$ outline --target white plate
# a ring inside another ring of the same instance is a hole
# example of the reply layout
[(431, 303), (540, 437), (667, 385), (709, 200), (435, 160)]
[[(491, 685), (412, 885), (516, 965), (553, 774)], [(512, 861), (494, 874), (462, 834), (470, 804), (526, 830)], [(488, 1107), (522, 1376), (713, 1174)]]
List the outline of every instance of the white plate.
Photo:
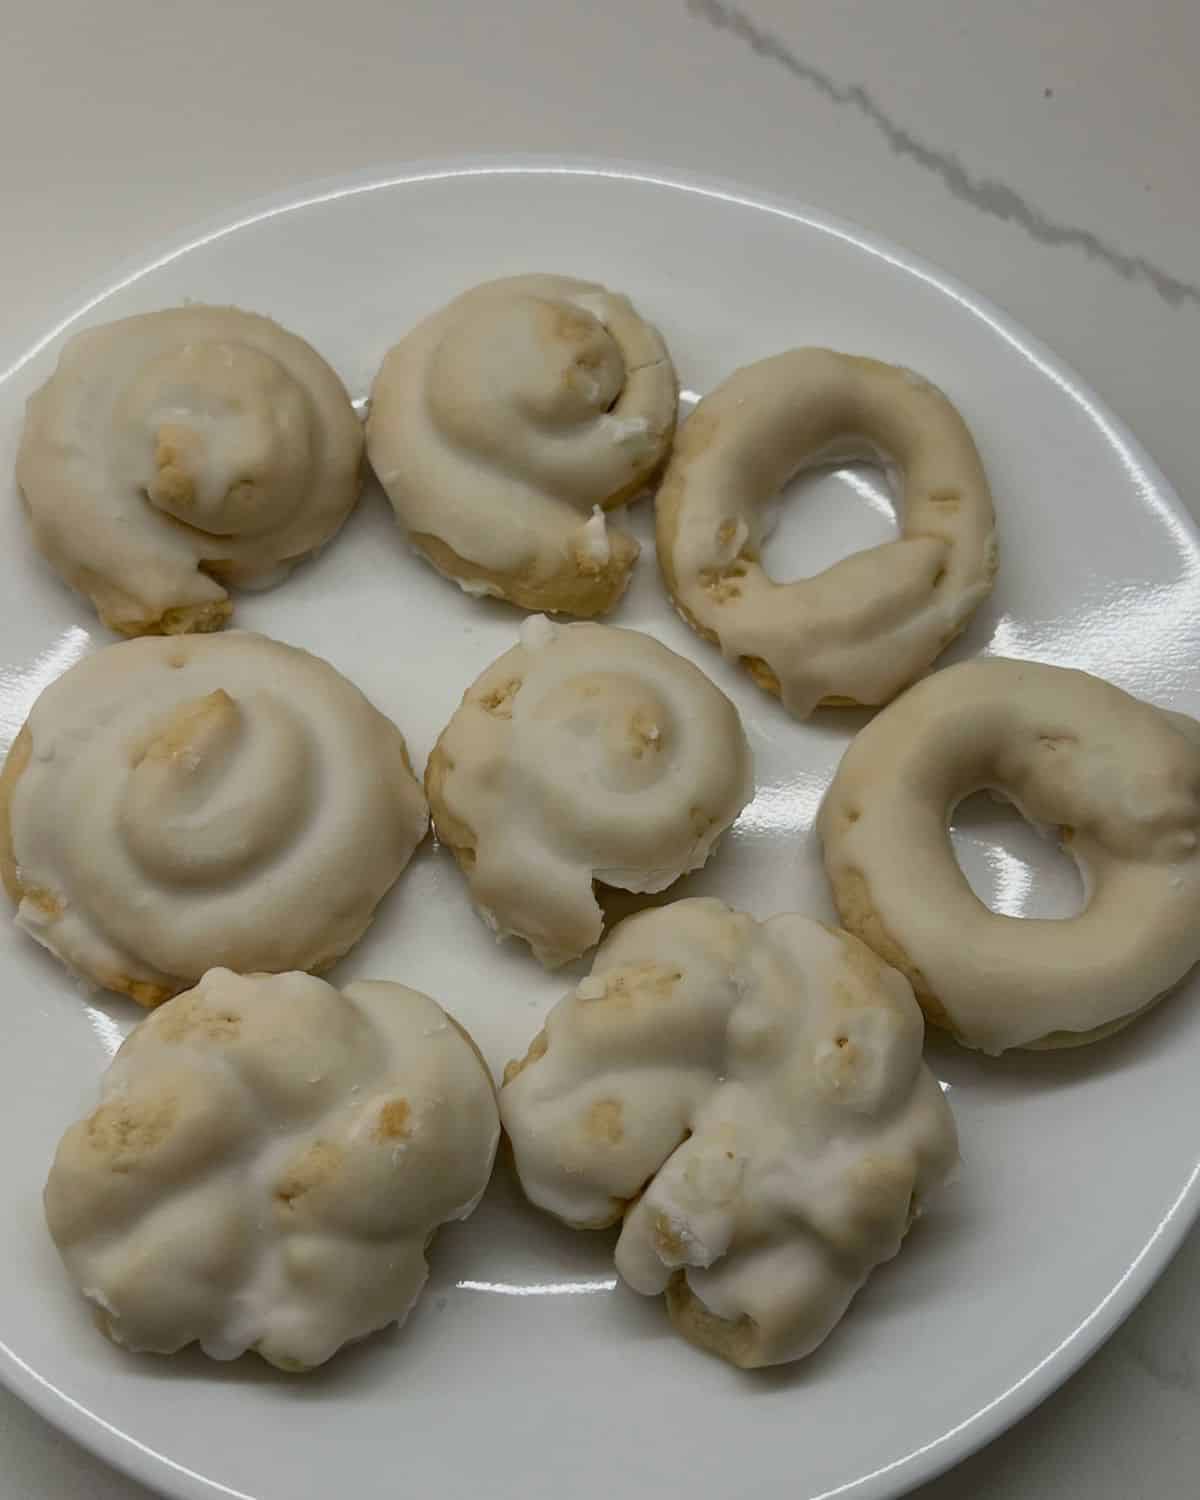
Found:
[[(431, 1285), (404, 1332), (377, 1337), (306, 1380), (280, 1377), (251, 1358), (225, 1369), (189, 1353), (171, 1360), (126, 1357), (99, 1337), (62, 1273), (41, 1221), (39, 1192), (57, 1136), (91, 1101), (98, 1074), (136, 1012), (120, 1000), (82, 995), (57, 966), (7, 924), (0, 939), (5, 1024), (0, 1073), (5, 1125), (0, 1152), (0, 1376), (74, 1437), (171, 1495), (288, 1500), (493, 1496), (535, 1500), (788, 1495), (789, 1500), (894, 1496), (965, 1455), (1046, 1395), (1115, 1327), (1162, 1268), (1198, 1207), (1195, 1078), (1200, 1064), (1200, 1012), (1181, 994), (1113, 1042), (1082, 1052), (988, 1062), (937, 1043), (929, 1050), (959, 1118), (966, 1168), (818, 1355), (794, 1368), (748, 1377), (694, 1351), (671, 1334), (661, 1307), (614, 1287), (609, 1236), (571, 1235), (522, 1207), (503, 1168), (480, 1213), (436, 1244)], [(972, 425), (994, 484), (1003, 536), (999, 587), (953, 655), (994, 651), (1083, 666), (1179, 710), (1200, 711), (1200, 551), (1192, 523), (1139, 446), (1062, 365), (1003, 317), (947, 278), (866, 234), (798, 209), (613, 167), (480, 164), (352, 185), (254, 213), (163, 256), (103, 291), (0, 379), (0, 470), (9, 475), (25, 395), (48, 374), (66, 328), (193, 298), (264, 310), (312, 340), (362, 396), (387, 346), (417, 318), (475, 281), (536, 268), (598, 278), (629, 293), (664, 330), (687, 389), (703, 392), (739, 364), (795, 344), (823, 343), (907, 363), (944, 386)], [(419, 765), (470, 680), (515, 638), (516, 612), (465, 597), (409, 555), (381, 497), (372, 492), (330, 550), (276, 592), (238, 599), (238, 621), (325, 654), (401, 724)], [(674, 618), (648, 554), (615, 621), (648, 630), (701, 664), (739, 704), (756, 752), (759, 794), (714, 862), (686, 890), (716, 893), (762, 916), (783, 908), (831, 914), (812, 830), (814, 809), (857, 717), (827, 713), (800, 727)], [(564, 985), (515, 949), (498, 950), (471, 911), (453, 860), (427, 846), (337, 977), (391, 976), (431, 992), (463, 1018), (496, 1066), (521, 1050)], [(0, 730), (11, 739), (38, 689), (105, 634), (31, 551), (14, 495), (0, 509)], [(862, 473), (808, 482), (772, 546), (777, 570), (807, 571), (888, 532), (887, 506)], [(1074, 897), (1072, 880), (1013, 819), (969, 813), (957, 836), (975, 884), (1007, 911), (1062, 912)], [(635, 528), (649, 541), (649, 506), (640, 505)]]

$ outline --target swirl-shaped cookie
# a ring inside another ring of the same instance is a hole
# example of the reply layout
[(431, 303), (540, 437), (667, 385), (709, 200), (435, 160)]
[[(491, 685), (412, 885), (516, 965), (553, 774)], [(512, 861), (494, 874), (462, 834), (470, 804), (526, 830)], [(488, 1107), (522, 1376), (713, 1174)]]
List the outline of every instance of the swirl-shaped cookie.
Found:
[(304, 1370), (325, 1362), (344, 1344), (406, 1318), (428, 1277), (425, 1250), (438, 1226), (471, 1214), (489, 1181), (500, 1132), (493, 1083), (469, 1037), (431, 999), (397, 984), (359, 981), (341, 993), (307, 974), (241, 977), (217, 968), (134, 1029), (103, 1077), (101, 1104), (62, 1138), (44, 1193), (48, 1225), (71, 1277), (94, 1307), (97, 1324), (113, 1341), (133, 1351), (170, 1354), (196, 1341), (213, 1359), (230, 1360), (251, 1349), (281, 1369)]
[(522, 642), (497, 660), (468, 690), (429, 758), (425, 782), (438, 837), (455, 852), (477, 907), (497, 935), (523, 938), (550, 968), (576, 957), (599, 940), (604, 925), (593, 882), (637, 892), (658, 892), (707, 861), (717, 840), (753, 795), (751, 752), (735, 707), (697, 668), (647, 635), (595, 624), (556, 625), (535, 616), (522, 626)]
[[(963, 1044), (994, 1054), (1010, 1048), (1077, 1045), (1104, 1037), (1130, 1021), (1182, 978), (1200, 958), (1200, 724), (1154, 707), (1089, 674), (1048, 665), (997, 658), (962, 663), (920, 682), (861, 730), (844, 756), (818, 816), (826, 863), (841, 919), (880, 955), (908, 975), (929, 1021), (951, 1030)], [(1088, 897), (1083, 912), (1066, 920), (1021, 919), (992, 912), (976, 897), (955, 858), (946, 830), (959, 801), (983, 788), (999, 793), (1033, 822), (1061, 829), (1064, 848), (1080, 867)]]
[(912, 1220), (957, 1162), (957, 1131), (938, 1083), (921, 1061), (924, 1024), (908, 983), (850, 935), (796, 915), (779, 915), (762, 924), (711, 899), (682, 901), (631, 917), (600, 948), (590, 976), (554, 1008), (524, 1061), (508, 1066), (500, 1110), (524, 1190), (531, 1201), (575, 1228), (600, 1228), (625, 1219), (616, 1250), (616, 1268), (635, 1292), (666, 1294), (669, 1315), (684, 1336), (745, 1368), (803, 1358), (828, 1336), (873, 1268), (896, 1254)]
[(324, 969), (355, 944), (427, 829), (427, 809), (398, 729), (328, 662), (251, 632), (222, 635), (144, 639), (107, 647), (79, 662), (41, 694), (14, 743), (0, 778), (0, 874), (18, 909), (17, 922), (75, 972), (150, 1006), (185, 988), (216, 964), (245, 972)]
[(17, 477), (39, 549), (69, 584), (92, 600), (104, 624), (125, 636), (219, 629), (232, 611), (225, 584), (263, 586), (329, 540), (349, 514), (361, 488), (362, 430), (341, 380), (309, 344), (265, 317), (230, 308), (193, 305), (124, 319), (77, 334), (63, 349), (55, 374), (30, 400), (17, 462)]
[[(821, 704), (882, 705), (922, 673), (960, 632), (991, 589), (997, 565), (993, 509), (988, 484), (971, 435), (955, 408), (939, 390), (910, 370), (823, 349), (797, 349), (742, 368), (701, 401), (680, 432), (657, 502), (657, 558), (680, 615), (801, 718)], [(768, 507), (798, 470), (864, 456), (896, 472), (903, 513), (900, 539), (847, 557), (815, 577), (776, 584), (760, 566)]]
[(466, 292), (425, 321), (388, 352), (373, 387), (367, 424), (367, 455), (415, 547), (467, 593), (496, 595), (530, 610), (593, 616), (609, 610), (623, 593), (639, 549), (632, 537), (606, 526), (604, 512), (628, 501), (648, 485), (667, 455), (675, 426), (678, 383), (659, 332), (640, 318), (627, 299), (594, 284), (551, 275), (527, 275), (490, 282)]

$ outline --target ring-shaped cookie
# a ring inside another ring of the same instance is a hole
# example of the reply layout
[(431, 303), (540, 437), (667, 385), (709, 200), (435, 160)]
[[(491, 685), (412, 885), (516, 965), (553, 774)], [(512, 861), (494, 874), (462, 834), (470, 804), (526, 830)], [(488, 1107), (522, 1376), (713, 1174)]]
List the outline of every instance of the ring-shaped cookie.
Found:
[(500, 596), (526, 609), (593, 617), (610, 609), (623, 593), (640, 548), (632, 536), (607, 526), (604, 514), (645, 489), (664, 462), (675, 429), (677, 380), (662, 338), (624, 298), (596, 284), (553, 275), (526, 275), (489, 282), (466, 292), (427, 319), (389, 351), (373, 385), (367, 428), (368, 458), (416, 549), (467, 593)]
[[(842, 922), (909, 978), (929, 1020), (982, 1051), (1085, 1044), (1124, 1026), (1179, 981), (1200, 958), (1200, 725), (1154, 707), (1089, 674), (1052, 666), (997, 658), (965, 663), (930, 676), (882, 712), (857, 736), (844, 756), (819, 815), (826, 865)], [(1086, 905), (1079, 915), (1060, 921), (994, 914), (973, 893), (955, 858), (946, 829), (956, 804), (983, 788), (999, 793), (1034, 823), (1057, 826), (1085, 881)]]
[(191, 305), (127, 318), (80, 333), (64, 347), (55, 373), (29, 402), (16, 470), (37, 546), (68, 584), (92, 600), (104, 624), (124, 635), (171, 634), (218, 629), (232, 612), (225, 584), (262, 587), (330, 540), (357, 501), (361, 486), (363, 431), (341, 380), (311, 345), (267, 318), (234, 308)]
[[(920, 675), (963, 628), (991, 588), (996, 568), (993, 506), (987, 481), (970, 433), (952, 403), (928, 381), (903, 368), (823, 349), (807, 348), (788, 352), (742, 368), (701, 401), (680, 432), (657, 501), (657, 551), (664, 579), (681, 615), (801, 719), (822, 704), (881, 705)], [(799, 470), (854, 458), (873, 458), (895, 475), (902, 520), (900, 539), (849, 556), (812, 578), (776, 584), (760, 565), (770, 505)]]

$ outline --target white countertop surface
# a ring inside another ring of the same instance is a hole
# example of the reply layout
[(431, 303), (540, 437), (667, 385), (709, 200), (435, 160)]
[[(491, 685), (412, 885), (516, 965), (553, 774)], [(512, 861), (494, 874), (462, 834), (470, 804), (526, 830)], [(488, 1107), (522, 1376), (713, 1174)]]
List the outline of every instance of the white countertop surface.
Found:
[[(176, 0), (46, 0), (6, 11), (0, 55), (1, 368), (107, 272), (197, 223), (232, 216), (245, 200), (337, 174), (446, 154), (547, 151), (617, 156), (737, 179), (863, 223), (944, 266), (1012, 313), (1073, 364), (1129, 423), (1190, 504), (1200, 330), (1199, 9), (1193, 0), (1006, 0), (1006, 4), (860, 0), (604, 0), (509, 0), (496, 7), (483, 0), (215, 0), (205, 7)], [(1200, 1453), (1196, 1407), (1200, 1353), (1200, 1234), (1194, 1234), (1160, 1284), (1112, 1341), (1056, 1397), (981, 1454), (918, 1493), (922, 1500), (1174, 1499), (1194, 1496)], [(0, 1391), (0, 1500), (134, 1500), (150, 1492), (113, 1474)]]

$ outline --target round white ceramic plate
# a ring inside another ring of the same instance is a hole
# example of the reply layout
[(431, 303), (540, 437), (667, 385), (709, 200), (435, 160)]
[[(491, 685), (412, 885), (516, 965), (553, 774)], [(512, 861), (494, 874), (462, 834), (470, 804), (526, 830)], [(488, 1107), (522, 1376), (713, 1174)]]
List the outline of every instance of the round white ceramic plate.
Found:
[[(100, 1070), (137, 1014), (127, 1002), (86, 992), (7, 924), (0, 941), (5, 1026), (0, 1054), (0, 1376), (73, 1436), (170, 1495), (281, 1500), (514, 1497), (524, 1500), (854, 1496), (894, 1496), (965, 1455), (1046, 1395), (1117, 1325), (1163, 1266), (1197, 1209), (1194, 1083), (1200, 1064), (1200, 1012), (1183, 992), (1116, 1040), (1081, 1052), (988, 1060), (933, 1042), (929, 1053), (960, 1120), (965, 1169), (815, 1357), (793, 1368), (743, 1375), (677, 1340), (661, 1308), (614, 1285), (610, 1236), (569, 1234), (523, 1206), (503, 1165), (479, 1214), (436, 1242), (431, 1284), (405, 1330), (374, 1338), (307, 1379), (281, 1377), (252, 1358), (222, 1368), (191, 1352), (170, 1360), (126, 1356), (100, 1337), (62, 1272), (41, 1220), (39, 1192), (59, 1132), (91, 1102)], [(998, 589), (952, 654), (1004, 653), (1087, 667), (1176, 710), (1200, 711), (1200, 550), (1192, 523), (1137, 443), (1051, 354), (955, 282), (872, 237), (808, 211), (632, 170), (591, 165), (474, 164), (356, 183), (252, 213), (130, 272), (62, 323), (0, 381), (0, 471), (10, 475), (25, 395), (47, 376), (69, 329), (192, 298), (269, 312), (316, 344), (362, 397), (387, 346), (425, 313), (478, 280), (535, 269), (594, 277), (629, 293), (665, 333), (687, 392), (704, 392), (740, 364), (796, 344), (826, 344), (908, 364), (946, 388), (972, 425), (994, 485), (1003, 543)], [(329, 550), (274, 593), (239, 598), (237, 621), (326, 655), (402, 725), (419, 767), (469, 681), (515, 638), (517, 612), (463, 596), (409, 553), (381, 496), (372, 490)], [(816, 805), (860, 716), (828, 712), (800, 726), (676, 619), (658, 582), (646, 503), (633, 516), (647, 550), (615, 622), (649, 631), (702, 665), (741, 708), (757, 761), (758, 794), (709, 868), (685, 884), (765, 916), (783, 908), (832, 915), (812, 828)], [(497, 947), (471, 910), (452, 858), (427, 845), (336, 977), (392, 977), (433, 993), (466, 1022), (497, 1069), (524, 1046), (569, 980), (545, 975), (523, 950)], [(0, 734), (10, 740), (40, 688), (107, 635), (33, 553), (9, 479), (0, 516)], [(955, 837), (975, 887), (1000, 910), (1062, 915), (1081, 899), (1073, 871), (1010, 814), (967, 806)], [(804, 480), (769, 550), (776, 576), (799, 575), (891, 532), (890, 502), (869, 470)]]

